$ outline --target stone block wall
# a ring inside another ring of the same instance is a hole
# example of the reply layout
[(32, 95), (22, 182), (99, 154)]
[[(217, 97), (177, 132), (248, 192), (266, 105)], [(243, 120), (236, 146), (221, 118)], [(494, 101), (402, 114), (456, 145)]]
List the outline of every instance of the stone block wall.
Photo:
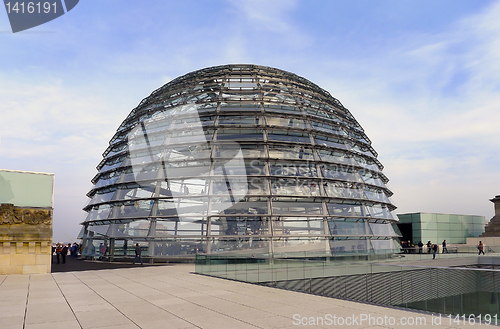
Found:
[(15, 207), (9, 204), (2, 204), (0, 207), (0, 275), (11, 274), (26, 274), (47, 273), (51, 273), (52, 235), (52, 209), (30, 208)]
[(0, 243), (0, 275), (11, 274), (26, 274), (47, 273), (51, 273), (51, 243), (47, 241), (40, 242), (30, 241), (23, 242), (23, 241), (4, 241)]

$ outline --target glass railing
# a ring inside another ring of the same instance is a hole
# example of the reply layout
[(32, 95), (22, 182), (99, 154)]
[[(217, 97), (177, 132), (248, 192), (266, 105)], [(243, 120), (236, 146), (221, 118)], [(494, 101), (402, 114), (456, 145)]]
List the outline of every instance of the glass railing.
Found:
[(420, 310), (448, 314), (484, 315), (488, 314), (492, 317), (499, 314), (500, 302), (500, 271), (494, 269), (500, 267), (500, 255), (493, 252), (500, 249), (494, 247), (484, 248), (490, 253), (485, 256), (477, 256), (477, 248), (463, 246), (455, 253), (436, 254), (435, 260), (432, 254), (395, 254), (391, 252), (375, 254), (343, 255), (329, 256), (319, 253), (293, 253), (270, 256), (268, 255), (196, 255), (196, 273), (223, 278), (331, 297)]
[[(282, 276), (283, 271), (296, 272), (299, 267), (305, 273), (310, 268), (316, 269), (321, 268), (325, 275), (330, 275), (330, 269), (346, 268), (355, 268), (368, 266), (372, 263), (402, 263), (414, 265), (450, 267), (475, 265), (478, 261), (477, 248), (470, 246), (462, 246), (456, 252), (442, 253), (436, 253), (434, 260), (433, 253), (395, 253), (393, 249), (372, 251), (342, 252), (333, 254), (326, 252), (296, 252), (268, 254), (237, 254), (215, 255), (196, 255), (196, 273), (250, 282), (257, 282), (267, 281), (268, 277), (274, 278), (275, 272)], [(500, 247), (487, 247), (486, 249), (489, 255), (496, 255), (491, 251), (500, 250)], [(246, 274), (238, 273), (242, 271), (247, 273), (253, 280), (246, 280)], [(255, 281), (255, 277), (260, 278)]]

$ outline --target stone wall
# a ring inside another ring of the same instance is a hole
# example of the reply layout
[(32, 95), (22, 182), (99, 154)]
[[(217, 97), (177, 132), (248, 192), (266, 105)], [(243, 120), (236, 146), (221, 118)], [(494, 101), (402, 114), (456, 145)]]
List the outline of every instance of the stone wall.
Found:
[(53, 214), (52, 209), (16, 207), (10, 204), (0, 204), (0, 274), (20, 274), (51, 273), (52, 238), (52, 224)]
[(498, 195), (494, 198), (489, 200), (494, 203), (495, 214), (493, 218), (492, 217), (485, 229), (485, 232), (479, 237), (500, 237), (500, 195)]

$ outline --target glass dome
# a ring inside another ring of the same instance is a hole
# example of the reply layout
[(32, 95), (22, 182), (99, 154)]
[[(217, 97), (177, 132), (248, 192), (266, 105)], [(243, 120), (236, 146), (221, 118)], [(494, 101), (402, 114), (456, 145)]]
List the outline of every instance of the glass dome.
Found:
[(388, 181), (369, 139), (350, 111), (326, 91), (307, 80), (292, 73), (273, 68), (255, 65), (225, 65), (199, 70), (179, 77), (156, 90), (131, 111), (112, 138), (97, 168), (98, 172), (92, 180), (93, 187), (87, 195), (91, 199), (84, 209), (88, 214), (79, 237), (84, 241), (84, 255), (133, 255), (133, 245), (139, 243), (150, 257), (190, 256), (198, 253), (213, 254), (257, 254), (304, 253), (312, 254), (371, 253), (395, 250), (398, 236), (392, 224), (396, 219), (390, 212), (396, 208), (389, 198), (392, 194), (386, 185)]

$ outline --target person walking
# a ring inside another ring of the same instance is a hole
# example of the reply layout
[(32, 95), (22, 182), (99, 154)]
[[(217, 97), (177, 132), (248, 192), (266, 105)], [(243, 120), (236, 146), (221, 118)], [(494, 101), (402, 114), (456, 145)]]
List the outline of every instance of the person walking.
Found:
[(442, 243), (442, 253), (445, 253), (446, 250), (446, 253), (448, 253), (446, 240), (445, 239)]
[(142, 253), (141, 248), (137, 242), (135, 249), (135, 257), (133, 263), (134, 266), (138, 258), (140, 261), (142, 266), (143, 264), (143, 262), (141, 254)]
[(426, 245), (427, 247), (427, 251), (430, 255), (432, 247), (431, 241), (428, 241)]
[(432, 246), (433, 254), (433, 259), (435, 259), (436, 254), (438, 250), (438, 246), (439, 245), (435, 244)]
[(482, 242), (483, 241), (479, 241), (479, 243), (478, 247), (477, 247), (479, 251), (478, 255), (481, 255), (481, 252), (484, 256), (485, 255), (484, 250), (484, 246)]

